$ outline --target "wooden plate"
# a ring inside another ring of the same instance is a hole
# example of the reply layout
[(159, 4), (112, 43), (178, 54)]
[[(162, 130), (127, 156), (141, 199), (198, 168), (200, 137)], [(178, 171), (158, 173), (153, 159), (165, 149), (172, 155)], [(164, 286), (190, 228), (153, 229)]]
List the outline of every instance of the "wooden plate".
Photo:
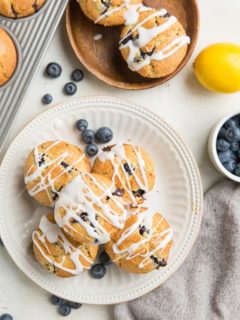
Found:
[[(177, 17), (184, 27), (191, 40), (186, 56), (175, 72), (165, 78), (151, 79), (145, 78), (136, 73), (131, 71), (122, 57), (119, 50), (120, 27), (105, 27), (95, 24), (86, 17), (82, 12), (79, 5), (76, 0), (71, 0), (67, 8), (66, 17), (66, 23), (68, 35), (72, 46), (78, 58), (87, 69), (98, 78), (103, 81), (112, 86), (124, 89), (134, 90), (151, 88), (164, 83), (175, 76), (184, 66), (191, 56), (197, 41), (199, 26), (199, 14), (197, 0), (145, 0), (144, 4), (150, 7), (157, 8), (166, 8), (169, 12)], [(101, 33), (102, 37), (101, 41), (94, 41), (94, 36)]]

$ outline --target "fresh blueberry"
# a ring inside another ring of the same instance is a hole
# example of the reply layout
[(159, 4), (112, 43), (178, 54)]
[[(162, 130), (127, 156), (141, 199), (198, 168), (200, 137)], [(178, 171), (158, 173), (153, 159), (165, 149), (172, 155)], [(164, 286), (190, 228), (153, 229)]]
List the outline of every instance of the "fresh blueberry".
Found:
[(87, 144), (92, 144), (94, 142), (95, 138), (95, 133), (94, 131), (90, 129), (87, 129), (83, 131), (81, 135), (81, 137), (84, 143), (85, 142)]
[(60, 305), (58, 309), (59, 314), (65, 317), (69, 315), (71, 312), (71, 308), (68, 303), (64, 303)]
[(219, 132), (218, 137), (218, 138), (222, 138), (225, 139), (225, 137), (226, 129), (223, 127), (222, 127)]
[(217, 142), (217, 150), (220, 151), (225, 151), (229, 149), (230, 147), (230, 143), (227, 141), (223, 139), (218, 139)]
[(240, 141), (240, 128), (235, 127), (231, 127), (227, 129), (225, 135), (226, 139), (230, 142), (233, 142)]
[(82, 80), (83, 80), (84, 76), (84, 74), (82, 70), (78, 69), (77, 69), (73, 71), (72, 74), (72, 80), (78, 82)]
[(0, 320), (13, 320), (13, 317), (9, 314), (3, 314), (0, 318)]
[(231, 160), (228, 162), (223, 164), (226, 169), (230, 172), (234, 172), (236, 165), (236, 161), (235, 160)]
[(235, 175), (240, 177), (240, 163), (238, 163), (235, 168), (235, 173), (234, 171)]
[(90, 275), (95, 279), (100, 279), (104, 277), (106, 273), (106, 267), (102, 264), (96, 264), (92, 266), (89, 272), (90, 272)]
[(79, 119), (76, 124), (77, 129), (82, 132), (83, 131), (87, 129), (88, 125), (88, 124), (87, 120), (83, 119)]
[(47, 65), (46, 71), (47, 75), (53, 78), (56, 78), (60, 76), (62, 72), (62, 68), (61, 67), (58, 63), (52, 62)]
[(99, 258), (100, 262), (100, 263), (104, 265), (108, 265), (111, 264), (111, 260), (108, 254), (104, 251), (100, 254)]
[(51, 103), (53, 100), (53, 98), (51, 94), (45, 94), (42, 99), (42, 103), (46, 105)]
[(88, 144), (85, 151), (86, 151), (87, 155), (89, 155), (91, 157), (95, 156), (98, 152), (98, 148), (96, 144)]
[(234, 127), (238, 126), (238, 120), (236, 118), (232, 118), (230, 119), (227, 121), (226, 121), (224, 125), (226, 129), (231, 128), (229, 127)]
[(54, 295), (51, 296), (51, 301), (53, 305), (59, 305), (63, 304), (63, 301), (65, 301), (61, 298)]
[(74, 302), (68, 301), (65, 302), (71, 307), (69, 308), (75, 309), (79, 309), (82, 305), (82, 304)]
[(111, 129), (107, 127), (101, 127), (103, 128), (99, 128), (96, 133), (96, 137), (97, 141), (101, 142), (102, 143), (107, 143), (111, 141), (113, 137), (113, 133)]
[(64, 87), (64, 93), (68, 95), (74, 95), (77, 91), (77, 87), (75, 83), (71, 82), (67, 83), (66, 83)]
[(230, 148), (233, 152), (237, 152), (239, 149), (239, 143), (237, 142), (232, 142), (230, 146)]
[(218, 153), (219, 159), (221, 162), (222, 163), (226, 163), (230, 161), (231, 160), (236, 160), (237, 157), (236, 156), (230, 149), (229, 150), (220, 152)]

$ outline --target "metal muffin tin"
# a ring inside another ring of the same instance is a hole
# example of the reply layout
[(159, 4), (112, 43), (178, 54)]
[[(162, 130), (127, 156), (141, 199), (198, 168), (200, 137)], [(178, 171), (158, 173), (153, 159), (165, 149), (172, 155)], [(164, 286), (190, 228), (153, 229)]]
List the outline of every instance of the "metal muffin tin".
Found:
[(5, 141), (9, 133), (20, 106), (36, 71), (55, 31), (61, 17), (69, 0), (46, 0), (45, 4), (40, 8), (38, 12), (28, 17), (16, 19), (7, 18), (0, 15), (0, 28), (4, 28), (14, 42), (17, 50), (18, 56), (17, 67), (13, 75), (6, 84), (0, 87), (0, 152), (2, 149)]

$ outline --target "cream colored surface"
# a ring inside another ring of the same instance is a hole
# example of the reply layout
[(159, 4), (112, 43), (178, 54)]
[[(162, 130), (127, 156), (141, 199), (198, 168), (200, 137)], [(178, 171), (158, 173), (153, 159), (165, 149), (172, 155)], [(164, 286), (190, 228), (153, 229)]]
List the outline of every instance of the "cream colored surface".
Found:
[[(171, 124), (183, 137), (193, 152), (199, 165), (203, 179), (204, 189), (206, 190), (221, 177), (212, 166), (207, 154), (207, 139), (211, 128), (225, 115), (230, 112), (240, 110), (240, 95), (238, 94), (224, 96), (210, 93), (201, 88), (193, 76), (190, 62), (184, 70), (174, 79), (164, 86), (141, 92), (129, 92), (110, 88), (96, 79), (87, 72), (84, 81), (79, 84), (78, 96), (89, 95), (111, 95), (127, 99), (159, 114)], [(25, 123), (38, 113), (45, 108), (39, 102), (43, 94), (49, 91), (53, 94), (56, 102), (66, 99), (62, 93), (62, 87), (67, 80), (72, 69), (79, 65), (67, 43), (63, 21), (55, 36), (39, 71), (30, 89), (9, 140), (8, 144)], [(45, 317), (51, 319), (62, 319), (56, 312), (56, 308), (49, 303), (47, 294), (24, 276), (17, 268), (9, 256), (5, 253), (4, 249), (0, 249), (0, 260), (1, 268), (0, 285), (1, 289), (0, 312), (10, 312), (18, 319), (29, 319), (41, 320)], [(200, 49), (211, 43), (221, 41), (229, 41), (238, 42), (239, 36), (240, 22), (239, 18), (240, 4), (239, 0), (234, 0), (230, 3), (224, 0), (214, 0), (210, 1), (199, 0), (202, 20), (199, 42), (191, 61), (193, 61)], [(100, 320), (113, 320), (112, 307), (89, 306), (85, 305), (81, 310), (73, 311), (68, 320), (74, 320), (78, 319), (89, 320), (96, 318)], [(52, 82), (43, 78), (43, 71), (46, 64), (54, 59), (60, 62), (64, 68), (62, 77)], [(224, 26), (221, 21), (225, 21)]]

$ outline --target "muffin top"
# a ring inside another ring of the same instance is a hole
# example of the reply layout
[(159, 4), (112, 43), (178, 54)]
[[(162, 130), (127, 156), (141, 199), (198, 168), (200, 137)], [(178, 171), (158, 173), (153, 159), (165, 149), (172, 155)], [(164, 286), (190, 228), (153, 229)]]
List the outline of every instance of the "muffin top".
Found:
[(86, 269), (90, 269), (97, 255), (98, 247), (96, 246), (88, 246), (82, 245), (69, 239), (57, 225), (55, 221), (53, 211), (47, 215), (42, 217), (40, 223), (39, 228), (35, 231), (34, 231), (32, 236), (34, 253), (36, 258), (44, 268), (58, 276), (63, 277), (70, 277), (78, 275)]
[(187, 50), (187, 46), (190, 41), (189, 37), (186, 34), (184, 29), (176, 17), (172, 16), (164, 9), (158, 10), (153, 9), (141, 12), (137, 23), (132, 25), (125, 26), (122, 31), (120, 42), (120, 49), (123, 57), (126, 61), (130, 69), (139, 73), (145, 77), (163, 77), (173, 72), (184, 58)]
[(148, 192), (153, 188), (155, 180), (155, 173), (153, 161), (147, 152), (142, 148), (138, 146), (130, 144), (118, 144), (103, 148), (98, 154), (93, 167), (93, 172), (103, 175), (114, 182), (119, 189), (119, 193), (121, 192), (126, 203), (133, 207), (143, 202), (144, 199)]
[(0, 86), (4, 85), (11, 77), (13, 74), (16, 68), (17, 62), (17, 51), (12, 39), (11, 38), (3, 28), (0, 28)]
[(117, 194), (115, 184), (103, 176), (96, 174), (91, 174), (86, 172), (77, 176), (72, 182), (67, 185), (61, 193), (55, 207), (55, 219), (57, 223), (64, 231), (71, 238), (82, 243), (97, 244), (108, 242), (113, 234), (119, 229), (123, 228), (126, 220), (127, 213), (123, 205), (122, 196)]
[(80, 148), (65, 141), (46, 141), (32, 150), (27, 159), (24, 172), (26, 187), (30, 195), (43, 205), (49, 206), (53, 206), (63, 188), (77, 175), (82, 171), (90, 171), (90, 163), (84, 152)]
[(10, 0), (12, 1), (6, 0), (1, 0), (0, 3), (0, 14), (4, 16), (16, 19), (19, 18), (28, 16), (33, 14), (37, 12), (42, 6), (45, 2), (47, 0)]
[(155, 213), (148, 209), (141, 207), (138, 213), (129, 217), (123, 229), (114, 234), (111, 241), (106, 246), (106, 250), (110, 257), (118, 266), (129, 272), (138, 273), (145, 273), (166, 266), (168, 257), (173, 241), (172, 242), (173, 233), (167, 221), (159, 212)]
[(138, 18), (138, 13), (142, 7), (142, 0), (78, 0), (82, 10), (87, 17), (96, 23), (106, 26), (115, 26), (125, 24), (131, 24), (136, 22)]

